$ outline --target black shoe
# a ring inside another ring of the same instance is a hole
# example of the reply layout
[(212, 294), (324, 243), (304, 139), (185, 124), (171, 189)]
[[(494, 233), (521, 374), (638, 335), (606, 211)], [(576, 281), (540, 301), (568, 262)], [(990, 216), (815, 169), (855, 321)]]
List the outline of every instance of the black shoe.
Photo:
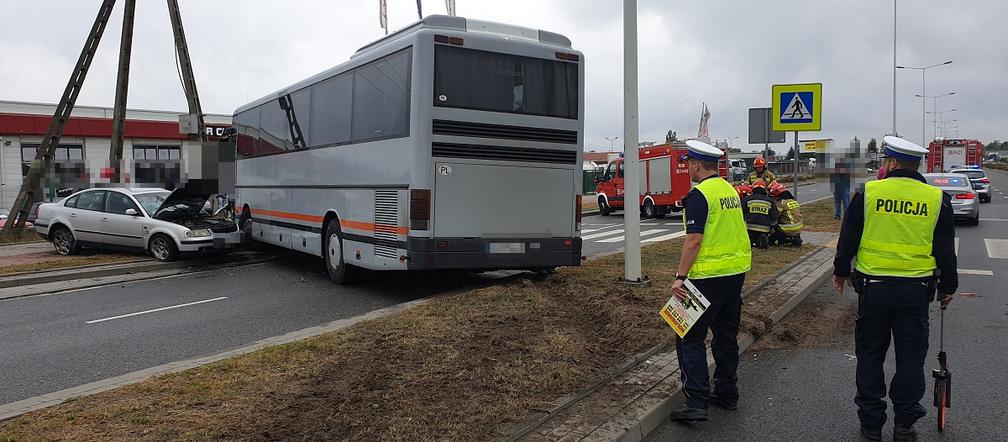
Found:
[(894, 433), (894, 441), (917, 441), (918, 435), (912, 425), (908, 426), (900, 425), (898, 424), (894, 426), (893, 435)]
[(701, 408), (694, 408), (684, 404), (681, 408), (671, 413), (670, 418), (673, 421), (687, 422), (706, 421), (708, 420), (708, 410)]
[(712, 394), (709, 398), (708, 403), (723, 409), (730, 410), (737, 410), (738, 406), (738, 401), (728, 401), (717, 396)]
[(880, 441), (882, 437), (881, 428), (874, 428), (868, 427), (862, 424), (861, 427), (861, 434), (864, 439), (874, 441)]

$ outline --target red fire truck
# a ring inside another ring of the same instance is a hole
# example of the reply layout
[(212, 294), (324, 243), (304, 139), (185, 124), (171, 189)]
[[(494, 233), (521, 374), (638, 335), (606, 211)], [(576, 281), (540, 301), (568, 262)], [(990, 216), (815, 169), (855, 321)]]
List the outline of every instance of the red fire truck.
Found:
[(936, 139), (929, 144), (929, 152), (927, 166), (927, 172), (938, 173), (945, 172), (956, 166), (978, 166), (982, 164), (983, 152), (983, 143), (978, 140), (972, 139)]
[[(686, 162), (678, 159), (688, 151), (684, 142), (673, 142), (639, 149), (640, 173), (640, 195), (639, 206), (642, 216), (646, 218), (662, 217), (672, 210), (679, 211), (683, 206), (682, 200), (691, 188), (691, 182)], [(608, 164), (605, 175), (597, 181), (596, 190), (600, 212), (604, 216), (624, 208), (624, 183), (623, 160), (622, 155)], [(719, 163), (719, 174), (723, 177), (727, 177), (727, 157), (723, 156)]]

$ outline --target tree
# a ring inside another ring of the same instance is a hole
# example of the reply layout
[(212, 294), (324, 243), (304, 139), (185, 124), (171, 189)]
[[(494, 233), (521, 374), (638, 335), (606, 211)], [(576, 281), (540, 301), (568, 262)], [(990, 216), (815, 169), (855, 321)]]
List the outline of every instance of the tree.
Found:
[(867, 146), (866, 152), (869, 154), (873, 155), (877, 153), (878, 149), (877, 142), (875, 138), (871, 138)]
[(790, 147), (786, 157), (787, 160), (793, 160), (794, 158), (795, 153), (794, 151), (794, 147)]

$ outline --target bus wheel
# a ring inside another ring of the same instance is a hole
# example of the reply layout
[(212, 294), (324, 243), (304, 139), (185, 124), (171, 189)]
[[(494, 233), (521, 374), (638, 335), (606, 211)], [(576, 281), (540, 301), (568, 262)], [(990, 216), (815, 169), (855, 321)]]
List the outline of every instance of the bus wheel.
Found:
[(598, 202), (599, 211), (602, 216), (607, 216), (611, 214), (612, 210), (606, 202), (605, 198), (599, 197)]
[(325, 229), (323, 250), (327, 273), (330, 280), (337, 284), (344, 285), (351, 283), (355, 272), (344, 262), (342, 238), (338, 220), (334, 219), (328, 222)]
[(645, 218), (656, 218), (656, 209), (653, 203), (650, 199), (646, 199), (644, 203), (642, 214), (643, 214)]

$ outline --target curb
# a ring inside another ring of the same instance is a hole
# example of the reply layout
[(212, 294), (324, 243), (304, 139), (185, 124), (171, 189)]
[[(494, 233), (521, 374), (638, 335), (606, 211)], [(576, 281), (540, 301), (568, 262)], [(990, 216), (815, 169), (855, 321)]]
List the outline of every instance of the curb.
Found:
[[(669, 397), (648, 409), (642, 416), (632, 420), (634, 424), (625, 428), (622, 434), (613, 439), (625, 442), (635, 442), (641, 440), (665, 422), (669, 414), (686, 400), (681, 387), (679, 385)], [(770, 322), (764, 328), (763, 334), (772, 330), (773, 325), (777, 323), (808, 297), (813, 292), (822, 286), (831, 277), (832, 262), (827, 262), (820, 266), (814, 282), (800, 292), (795, 295), (770, 315)], [(759, 337), (746, 333), (739, 336), (738, 341), (741, 353), (746, 351)], [(583, 439), (585, 440), (599, 439), (590, 434)], [(713, 367), (713, 361), (708, 358), (708, 371)]]
[(237, 257), (216, 262), (211, 260), (203, 260), (187, 261), (183, 260), (167, 263), (144, 260), (129, 261), (122, 263), (91, 266), (79, 266), (53, 270), (19, 273), (0, 277), (0, 288), (20, 287), (44, 283), (60, 282), (72, 280), (105, 277), (144, 272), (202, 266), (223, 263), (244, 263), (257, 257)]

